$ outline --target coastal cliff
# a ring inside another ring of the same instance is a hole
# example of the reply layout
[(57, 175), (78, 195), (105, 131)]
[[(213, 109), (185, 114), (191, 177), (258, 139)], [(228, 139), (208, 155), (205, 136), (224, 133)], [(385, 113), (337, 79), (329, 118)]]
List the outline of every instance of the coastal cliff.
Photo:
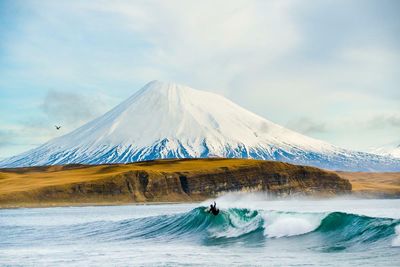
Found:
[(226, 192), (239, 191), (264, 191), (274, 195), (282, 196), (293, 195), (317, 195), (329, 196), (350, 193), (352, 188), (348, 180), (341, 178), (335, 173), (312, 167), (300, 166), (280, 162), (239, 159), (177, 159), (175, 160), (160, 160), (127, 164), (101, 165), (77, 165), (0, 169), (0, 207), (37, 206), (68, 205), (103, 204), (141, 203), (148, 202), (167, 202), (200, 201)]

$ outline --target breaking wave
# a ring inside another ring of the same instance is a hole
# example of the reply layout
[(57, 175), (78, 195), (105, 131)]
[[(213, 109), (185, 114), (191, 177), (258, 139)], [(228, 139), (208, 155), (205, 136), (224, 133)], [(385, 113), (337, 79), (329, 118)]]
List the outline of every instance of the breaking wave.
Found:
[[(359, 245), (377, 242), (387, 242), (393, 246), (400, 246), (400, 220), (388, 218), (378, 218), (340, 212), (310, 213), (271, 211), (233, 208), (221, 210), (219, 216), (213, 216), (206, 211), (206, 207), (199, 207), (185, 213), (122, 220), (118, 221), (99, 221), (81, 224), (70, 225), (63, 231), (58, 228), (49, 236), (68, 234), (71, 240), (82, 239), (93, 239), (97, 241), (141, 242), (147, 240), (154, 242), (164, 242), (184, 240), (208, 245), (219, 244), (231, 244), (237, 242), (256, 245), (278, 239), (282, 240), (307, 239), (309, 243), (323, 250), (341, 250)], [(52, 230), (47, 228), (47, 232)]]

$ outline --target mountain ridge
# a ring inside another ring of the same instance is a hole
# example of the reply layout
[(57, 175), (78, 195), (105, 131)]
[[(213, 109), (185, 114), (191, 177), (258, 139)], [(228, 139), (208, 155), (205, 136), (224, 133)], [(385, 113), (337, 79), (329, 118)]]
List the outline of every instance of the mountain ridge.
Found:
[(400, 158), (400, 142), (394, 142), (390, 143), (378, 148), (374, 148), (370, 151), (376, 154), (386, 156), (390, 156), (396, 158)]
[(14, 167), (78, 163), (87, 164), (124, 163), (165, 158), (205, 158), (211, 156), (230, 158), (248, 158), (273, 160), (337, 170), (366, 171), (374, 170), (381, 171), (393, 171), (400, 170), (400, 160), (362, 152), (358, 152), (340, 148), (325, 142), (311, 138), (285, 128), (247, 110), (220, 95), (195, 89), (182, 85), (157, 81), (152, 81), (113, 109), (92, 121), (65, 135), (51, 140), (39, 147), (0, 162), (0, 167)]

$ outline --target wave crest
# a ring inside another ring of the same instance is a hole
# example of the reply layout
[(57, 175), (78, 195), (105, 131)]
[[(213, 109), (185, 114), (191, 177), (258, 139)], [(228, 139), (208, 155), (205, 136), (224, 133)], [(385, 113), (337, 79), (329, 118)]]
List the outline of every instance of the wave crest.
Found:
[(94, 238), (98, 240), (131, 241), (142, 239), (150, 239), (156, 242), (167, 242), (171, 240), (188, 240), (192, 242), (222, 243), (243, 241), (253, 244), (271, 239), (290, 238), (296, 237), (301, 238), (311, 238), (312, 242), (323, 242), (320, 247), (333, 248), (346, 248), (356, 244), (376, 242), (380, 240), (391, 240), (393, 246), (400, 246), (400, 221), (395, 219), (369, 217), (339, 212), (323, 213), (309, 213), (287, 212), (257, 210), (233, 208), (221, 210), (219, 215), (215, 216), (207, 212), (205, 207), (198, 207), (188, 212), (179, 214), (157, 216), (125, 220), (116, 222), (104, 221), (71, 226), (73, 231), (77, 236)]

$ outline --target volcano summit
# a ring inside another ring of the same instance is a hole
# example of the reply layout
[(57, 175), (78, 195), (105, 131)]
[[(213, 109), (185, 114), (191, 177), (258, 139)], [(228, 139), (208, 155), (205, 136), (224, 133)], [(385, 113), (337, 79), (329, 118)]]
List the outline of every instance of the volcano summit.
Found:
[(308, 165), (329, 169), (359, 171), (363, 170), (388, 171), (400, 170), (400, 160), (368, 153), (353, 151), (337, 147), (328, 143), (305, 136), (271, 122), (245, 109), (217, 94), (197, 90), (178, 84), (152, 81), (132, 96), (102, 116), (63, 136), (54, 139), (36, 148), (19, 155), (0, 161), (0, 167), (15, 167), (79, 163), (86, 164), (123, 163), (164, 158), (201, 158), (213, 156), (232, 158), (249, 158), (284, 161), (297, 164)]

